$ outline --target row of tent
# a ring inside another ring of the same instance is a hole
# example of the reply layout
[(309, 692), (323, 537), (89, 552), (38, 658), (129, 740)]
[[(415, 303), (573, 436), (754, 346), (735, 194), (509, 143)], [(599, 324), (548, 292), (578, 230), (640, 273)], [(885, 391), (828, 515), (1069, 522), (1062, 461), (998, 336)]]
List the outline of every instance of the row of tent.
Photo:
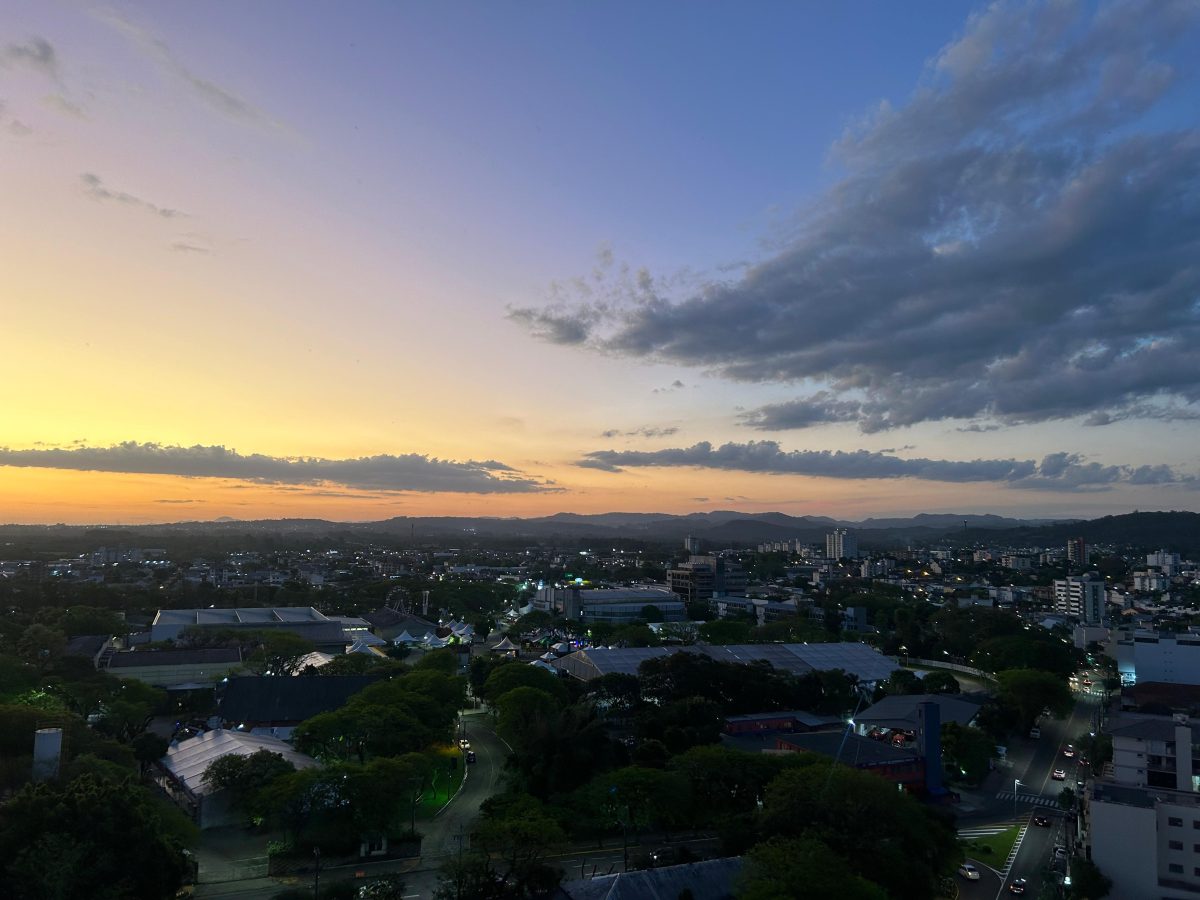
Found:
[(397, 646), (403, 646), (420, 645), (429, 649), (439, 649), (454, 643), (470, 643), (474, 638), (474, 626), (468, 623), (451, 621), (448, 625), (451, 634), (444, 638), (440, 637), (432, 631), (428, 631), (421, 637), (415, 637), (406, 630), (392, 639), (392, 645)]

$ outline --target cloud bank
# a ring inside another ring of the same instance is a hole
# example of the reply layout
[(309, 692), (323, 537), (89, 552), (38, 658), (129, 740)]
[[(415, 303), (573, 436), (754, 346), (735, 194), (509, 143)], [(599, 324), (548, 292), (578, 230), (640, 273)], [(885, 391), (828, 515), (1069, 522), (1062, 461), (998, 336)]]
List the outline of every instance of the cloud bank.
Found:
[(1172, 130), (1162, 102), (1179, 80), (1175, 63), (1196, 42), (1200, 3), (1164, 0), (1151, 4), (997, 3), (970, 19), (961, 35), (929, 62), (917, 88), (903, 105), (880, 104), (846, 132), (830, 151), (842, 177), (801, 215), (792, 239), (732, 280), (683, 287), (600, 259), (600, 276), (556, 286), (545, 305), (510, 310), (510, 317), (544, 340), (653, 361), (696, 367), (739, 381), (796, 383), (805, 395), (744, 414), (744, 425), (769, 431), (851, 421), (867, 432), (945, 419), (1011, 424), (1084, 417), (1093, 425), (1139, 416), (1167, 419), (1196, 416), (1200, 396), (1200, 133), (1191, 122)]
[(517, 493), (551, 490), (545, 482), (526, 477), (509, 466), (493, 460), (460, 462), (438, 459), (418, 454), (382, 455), (341, 460), (305, 457), (276, 457), (259, 454), (242, 454), (222, 446), (176, 446), (151, 443), (125, 442), (113, 446), (28, 449), (0, 448), (0, 466), (24, 467), (134, 474), (170, 475), (191, 478), (221, 478), (276, 485), (336, 485), (351, 489), (396, 492)]
[(1062, 452), (1048, 455), (1041, 460), (983, 459), (964, 461), (898, 457), (890, 453), (872, 451), (782, 450), (776, 441), (753, 441), (745, 443), (727, 443), (715, 448), (710, 442), (699, 442), (689, 447), (646, 451), (590, 451), (576, 465), (613, 472), (631, 468), (666, 467), (695, 467), (718, 470), (845, 479), (908, 479), (955, 483), (991, 482), (1015, 488), (1068, 491), (1106, 490), (1117, 484), (1151, 485), (1168, 484), (1195, 487), (1196, 479), (1163, 465), (1134, 467), (1087, 462), (1080, 455)]

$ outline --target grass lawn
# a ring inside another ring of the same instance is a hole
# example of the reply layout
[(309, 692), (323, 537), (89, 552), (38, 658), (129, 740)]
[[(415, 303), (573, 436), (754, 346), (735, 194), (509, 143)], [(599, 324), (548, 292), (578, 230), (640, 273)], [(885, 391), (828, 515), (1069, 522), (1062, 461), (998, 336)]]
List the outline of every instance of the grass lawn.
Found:
[(1013, 826), (997, 834), (979, 838), (974, 838), (963, 842), (968, 855), (995, 868), (999, 868), (1004, 865), (1012, 848), (1016, 841), (1019, 830), (1018, 826)]
[(429, 819), (454, 796), (463, 781), (466, 765), (464, 757), (455, 746), (438, 753), (443, 759), (457, 758), (457, 767), (450, 771), (447, 765), (438, 765), (436, 784), (432, 786), (427, 784), (417, 809), (417, 819)]

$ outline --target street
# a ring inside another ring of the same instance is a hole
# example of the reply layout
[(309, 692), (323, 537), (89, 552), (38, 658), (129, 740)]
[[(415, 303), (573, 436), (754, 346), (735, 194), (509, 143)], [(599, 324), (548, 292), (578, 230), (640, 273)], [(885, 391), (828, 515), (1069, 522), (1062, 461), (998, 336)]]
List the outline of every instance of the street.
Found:
[[(1064, 757), (1063, 750), (1081, 734), (1094, 729), (1100, 698), (1092, 693), (1079, 693), (1069, 718), (1061, 720), (1044, 717), (1040, 723), (1041, 735), (1039, 739), (1015, 738), (1008, 750), (1002, 781), (991, 775), (988, 782), (996, 792), (994, 798), (960, 819), (960, 824), (1021, 820), (1030, 823), (1007, 872), (1000, 878), (988, 879), (989, 869), (981, 866), (985, 878), (968, 886), (964, 879), (958, 878), (963, 897), (979, 898), (1003, 896), (1010, 882), (1020, 877), (1026, 878), (1030, 886), (1029, 896), (1035, 896), (1046, 871), (1051, 866), (1054, 846), (1072, 847), (1067, 816), (1059, 804), (1058, 797), (1064, 786), (1077, 792), (1078, 757)], [(1030, 818), (1035, 815), (1047, 817), (1048, 826), (1033, 825)], [(1060, 781), (1051, 777), (1054, 769), (1062, 769), (1066, 778)], [(992, 861), (993, 865), (1003, 868), (1003, 861)]]

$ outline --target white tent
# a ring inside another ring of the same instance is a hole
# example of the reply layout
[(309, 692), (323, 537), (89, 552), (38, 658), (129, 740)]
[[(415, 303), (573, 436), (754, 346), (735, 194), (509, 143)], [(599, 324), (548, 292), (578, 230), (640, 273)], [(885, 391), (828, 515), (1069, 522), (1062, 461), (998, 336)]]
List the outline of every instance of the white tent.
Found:
[(559, 642), (552, 645), (551, 649), (557, 654), (564, 655), (572, 652), (571, 646), (566, 642)]
[(558, 658), (553, 652), (548, 651), (541, 655), (540, 659), (545, 661), (550, 662)]
[(214, 760), (232, 754), (247, 756), (261, 750), (280, 754), (298, 770), (316, 766), (316, 761), (294, 749), (290, 744), (270, 736), (219, 729), (177, 743), (169, 748), (166, 756), (159, 763), (172, 777), (163, 783), (169, 794), (195, 811), (198, 824), (203, 828), (236, 823), (245, 817), (232, 811), (216, 789), (204, 781), (203, 775)]
[(346, 654), (363, 654), (380, 657), (385, 655), (374, 646), (362, 640), (358, 640), (353, 644), (347, 647)]
[(491, 649), (495, 652), (516, 652), (519, 648), (506, 636), (506, 637)]
[(397, 646), (409, 644), (418, 643), (419, 639), (413, 636), (406, 630), (399, 635), (392, 639), (392, 643)]
[(555, 668), (545, 661), (540, 658), (529, 663), (529, 665), (537, 667), (556, 674)]
[(427, 646), (431, 649), (440, 649), (445, 647), (450, 643), (447, 640), (433, 636), (423, 642)]

